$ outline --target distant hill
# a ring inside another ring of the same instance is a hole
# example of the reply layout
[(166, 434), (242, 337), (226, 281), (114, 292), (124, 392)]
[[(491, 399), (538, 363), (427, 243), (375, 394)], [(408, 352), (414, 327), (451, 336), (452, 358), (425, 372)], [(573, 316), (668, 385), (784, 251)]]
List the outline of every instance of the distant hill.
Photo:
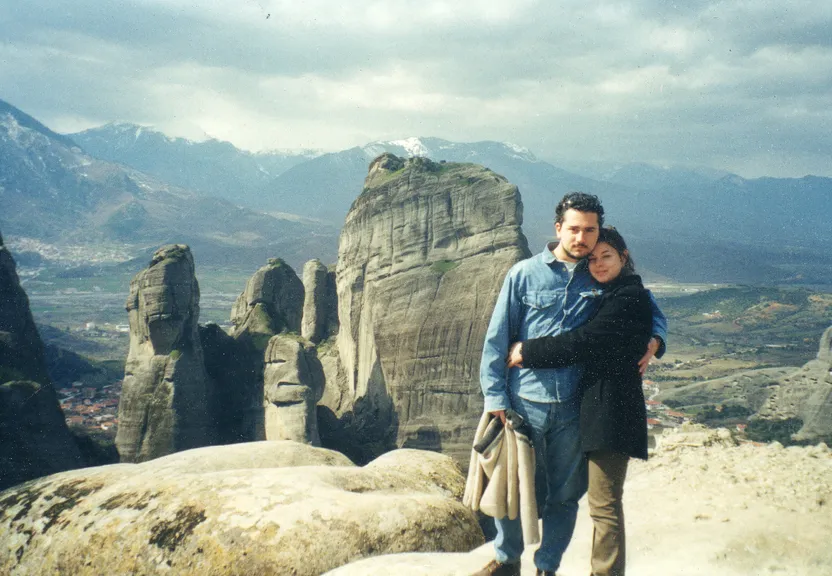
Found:
[(328, 260), (334, 259), (337, 228), (316, 223), (277, 218), (237, 206), (227, 200), (203, 195), (170, 184), (132, 168), (100, 160), (87, 154), (71, 139), (56, 134), (23, 112), (3, 102), (0, 114), (0, 229), (8, 236), (35, 238), (55, 246), (113, 244), (129, 246), (136, 254), (150, 247), (173, 242), (190, 244), (203, 263), (248, 268), (262, 264), (269, 257), (280, 256), (296, 266), (315, 256)]
[(633, 186), (643, 189), (662, 189), (679, 188), (686, 189), (697, 186), (706, 186), (726, 176), (734, 176), (729, 172), (706, 167), (670, 166), (661, 166), (642, 162), (622, 163), (598, 162), (571, 162), (564, 168), (592, 179), (629, 186)]
[(260, 208), (262, 203), (261, 193), (265, 184), (292, 167), (317, 156), (314, 152), (285, 153), (273, 152), (253, 153), (238, 149), (228, 142), (211, 139), (199, 142), (181, 138), (173, 138), (151, 128), (128, 123), (113, 123), (69, 135), (68, 136), (89, 154), (103, 160), (120, 163), (157, 177), (171, 184), (206, 194), (221, 197), (247, 207)]
[(659, 299), (661, 306), (670, 321), (673, 332), (703, 341), (730, 340), (738, 344), (753, 346), (780, 345), (796, 345), (815, 351), (819, 337), (832, 323), (832, 294), (816, 292), (804, 289), (784, 289), (761, 287), (738, 286), (704, 291), (689, 295)]

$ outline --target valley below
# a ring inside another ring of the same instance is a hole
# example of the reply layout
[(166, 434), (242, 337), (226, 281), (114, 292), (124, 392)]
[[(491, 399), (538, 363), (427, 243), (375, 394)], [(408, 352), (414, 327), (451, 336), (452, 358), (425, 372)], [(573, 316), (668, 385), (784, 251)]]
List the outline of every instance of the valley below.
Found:
[[(645, 395), (650, 398), (651, 434), (692, 421), (744, 430), (750, 417), (761, 407), (763, 392), (772, 382), (816, 357), (820, 336), (832, 323), (832, 287), (820, 286), (810, 290), (802, 286), (758, 287), (716, 284), (657, 281), (648, 284), (669, 319), (668, 351), (662, 359), (654, 359), (645, 378)], [(53, 364), (53, 378), (58, 387), (99, 390), (100, 401), (87, 404), (110, 410), (114, 391), (119, 389), (129, 345), (128, 323), (125, 305), (131, 279), (141, 264), (119, 266), (111, 264), (86, 271), (82, 268), (33, 267), (21, 266), (19, 272), (22, 284), (28, 292), (32, 311), (47, 347), (70, 351), (87, 360), (94, 369), (76, 374), (61, 374), (67, 368)], [(200, 292), (200, 324), (214, 323), (227, 330), (231, 327), (230, 310), (254, 269), (202, 266), (197, 269)], [(67, 414), (68, 419), (98, 435), (103, 425), (94, 410), (86, 409), (82, 419), (77, 413)], [(736, 392), (736, 376), (752, 371), (755, 375), (740, 395)], [(117, 423), (108, 417), (103, 424), (105, 437), (114, 437)]]

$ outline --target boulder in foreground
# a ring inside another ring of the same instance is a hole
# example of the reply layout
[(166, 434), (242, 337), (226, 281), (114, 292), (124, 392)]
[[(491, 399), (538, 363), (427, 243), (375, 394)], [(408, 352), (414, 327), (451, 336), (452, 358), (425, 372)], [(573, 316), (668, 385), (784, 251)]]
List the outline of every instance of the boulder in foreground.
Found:
[(448, 456), (412, 450), (393, 451), (360, 468), (336, 452), (287, 441), (217, 446), (182, 452), (140, 464), (121, 464), (56, 474), (0, 493), (0, 573), (13, 575), (58, 573), (78, 575), (170, 573), (180, 575), (317, 575), (366, 556), (413, 551), (467, 551), (483, 543), (483, 535), (472, 512), (459, 503), (465, 480)]

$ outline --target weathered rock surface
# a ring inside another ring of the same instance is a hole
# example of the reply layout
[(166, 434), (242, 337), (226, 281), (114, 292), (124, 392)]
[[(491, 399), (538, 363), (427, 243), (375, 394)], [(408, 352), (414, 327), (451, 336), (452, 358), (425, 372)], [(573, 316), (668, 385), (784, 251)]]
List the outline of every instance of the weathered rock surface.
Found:
[(316, 575), (369, 555), (414, 551), (466, 551), (482, 543), (483, 537), (473, 514), (458, 502), (465, 484), (457, 468), (447, 456), (415, 451), (394, 451), (359, 469), (335, 452), (288, 442), (261, 442), (188, 451), (141, 464), (121, 464), (59, 474), (0, 493), (0, 573), (16, 575), (57, 573), (79, 575), (118, 574), (243, 575)]
[(300, 332), (304, 298), (304, 286), (292, 268), (281, 259), (271, 259), (267, 265), (260, 268), (247, 283), (244, 292), (238, 297), (232, 312), (231, 320), (234, 325), (234, 335), (244, 332), (254, 335), (260, 334), (267, 335), (261, 347), (264, 349), (269, 337), (282, 331)]
[(37, 477), (84, 465), (74, 438), (67, 427), (46, 369), (43, 343), (35, 326), (27, 296), (20, 284), (14, 260), (0, 236), (0, 489)]
[(336, 333), (338, 328), (337, 305), (337, 294), (335, 284), (335, 272), (327, 269), (318, 259), (306, 262), (303, 272), (303, 283), (305, 295), (301, 328), (301, 335), (308, 340), (316, 344)]
[[(828, 510), (832, 495), (832, 453), (826, 445), (784, 448), (778, 444), (759, 446), (747, 443), (738, 445), (729, 431), (689, 427), (677, 434), (667, 432), (657, 451), (648, 461), (632, 460), (624, 489), (624, 503), (627, 525), (627, 573), (639, 576), (743, 576), (766, 574), (789, 576), (832, 576), (832, 548), (828, 547), (832, 528), (832, 516)], [(327, 576), (428, 576), (468, 576), (494, 557), (492, 542), (466, 554), (407, 553), (365, 558), (332, 571)], [(575, 532), (558, 574), (589, 574), (592, 526), (585, 497), (581, 502)], [(533, 546), (523, 554), (523, 575), (534, 575)]]
[(276, 335), (270, 339), (265, 355), (264, 386), (265, 440), (292, 440), (319, 446), (320, 442), (317, 423), (316, 404), (321, 399), (325, 383), (324, 374), (313, 347), (307, 347), (297, 338), (290, 335)]
[(478, 165), (437, 163), (421, 158), (403, 160), (385, 153), (371, 164), (362, 194), (353, 204), (341, 234), (336, 274), (340, 324), (338, 338), (339, 375), (333, 379), (328, 371), (327, 388), (322, 404), (327, 411), (326, 433), (322, 422), (322, 440), (360, 430), (365, 442), (370, 440), (365, 423), (374, 427), (372, 433), (382, 446), (389, 441), (401, 446), (408, 442), (451, 452), (459, 439), (460, 456), (466, 452), (483, 403), (477, 376), (484, 336), (504, 274), (514, 263), (530, 254), (521, 230), (522, 206), (518, 189), (502, 177)]
[(85, 464), (74, 437), (67, 428), (63, 413), (49, 384), (27, 381), (0, 382), (0, 490), (34, 478), (79, 467)]
[(214, 440), (211, 418), (211, 383), (205, 368), (201, 343), (198, 333), (199, 289), (194, 272), (194, 262), (189, 248), (184, 245), (167, 245), (156, 251), (148, 268), (140, 272), (132, 281), (126, 306), (130, 325), (130, 347), (125, 367), (125, 375), (119, 407), (119, 426), (115, 443), (122, 462), (140, 462), (182, 450), (211, 444)]
[(759, 418), (766, 420), (783, 420), (797, 418), (803, 422), (803, 426), (794, 436), (795, 441), (807, 441), (832, 440), (832, 326), (823, 333), (817, 357), (786, 377), (782, 378), (758, 414)]
[(36, 327), (32, 316), (28, 298), (19, 281), (14, 260), (0, 236), (0, 383), (15, 380), (30, 380), (46, 384), (50, 383), (44, 357), (44, 346)]

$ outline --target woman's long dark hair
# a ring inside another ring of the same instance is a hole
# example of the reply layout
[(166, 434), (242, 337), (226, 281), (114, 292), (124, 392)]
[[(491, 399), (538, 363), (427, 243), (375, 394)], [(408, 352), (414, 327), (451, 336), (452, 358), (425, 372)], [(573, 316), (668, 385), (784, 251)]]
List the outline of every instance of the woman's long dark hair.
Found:
[(624, 275), (635, 273), (635, 269), (634, 262), (627, 247), (626, 242), (621, 235), (614, 227), (610, 226), (601, 228), (597, 243), (603, 242), (609, 244), (619, 255), (625, 259), (621, 274)]

